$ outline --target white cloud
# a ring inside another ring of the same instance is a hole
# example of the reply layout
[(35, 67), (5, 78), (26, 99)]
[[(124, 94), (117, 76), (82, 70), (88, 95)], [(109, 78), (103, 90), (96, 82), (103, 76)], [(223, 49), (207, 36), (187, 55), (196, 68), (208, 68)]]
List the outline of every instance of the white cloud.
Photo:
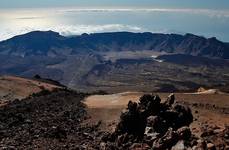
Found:
[(78, 8), (68, 8), (64, 9), (59, 9), (58, 12), (66, 13), (66, 12), (70, 13), (79, 12), (159, 12), (164, 13), (162, 12), (179, 13), (197, 14), (206, 15), (212, 17), (229, 17), (229, 10), (224, 10), (206, 9), (188, 9), (172, 8), (117, 8), (119, 9), (113, 8), (92, 8), (88, 9)]
[[(3, 17), (13, 17), (18, 14), (25, 15), (25, 17), (16, 17), (15, 19), (38, 19), (46, 16), (47, 14), (52, 15), (56, 15), (59, 13), (70, 13), (85, 12), (85, 13), (89, 12), (93, 12), (98, 13), (98, 12), (102, 13), (111, 12), (147, 12), (152, 13), (156, 12), (163, 13), (182, 13), (191, 14), (204, 15), (212, 17), (225, 17), (229, 18), (229, 10), (223, 9), (225, 10), (209, 9), (205, 9), (185, 8), (70, 8), (66, 7), (68, 8), (46, 8), (28, 9), (16, 10), (12, 11), (2, 10), (0, 8), (0, 18)], [(32, 16), (36, 14), (39, 13), (39, 16)]]
[(135, 32), (139, 32), (143, 31), (143, 29), (139, 27), (135, 26), (119, 24), (106, 24), (104, 25), (71, 25), (61, 26), (43, 27), (45, 28), (37, 27), (23, 27), (15, 29), (16, 28), (10, 28), (2, 29), (2, 31), (0, 33), (0, 40), (3, 40), (8, 39), (14, 36), (26, 33), (37, 30), (44, 31), (51, 30), (59, 33), (64, 36), (77, 35), (84, 33), (90, 33), (107, 32), (126, 31)]
[(50, 11), (54, 13), (54, 14), (58, 12), (60, 13), (83, 12), (105, 12), (103, 13), (110, 12), (135, 12), (137, 13), (142, 12), (153, 13), (157, 12), (162, 13), (183, 13), (190, 14), (203, 15), (211, 17), (224, 18), (222, 17), (229, 18), (229, 10), (225, 10), (207, 9), (202, 9), (184, 8), (93, 8), (89, 9), (77, 8), (72, 8), (62, 9), (60, 8), (58, 9), (49, 10), (50, 13)]
[(84, 33), (108, 32), (117, 31), (126, 31), (139, 32), (143, 30), (140, 27), (127, 25), (117, 24), (106, 24), (104, 25), (85, 25), (67, 26), (57, 27), (52, 30), (56, 31), (61, 33), (60, 34), (67, 36), (70, 35), (76, 35)]
[(37, 19), (42, 19), (44, 17), (31, 16), (33, 17), (19, 17), (14, 19), (24, 20), (28, 20)]
[[(61, 22), (56, 21), (55, 19), (58, 18), (58, 14), (74, 13), (81, 12), (99, 12), (103, 13), (112, 12), (130, 12), (137, 13), (141, 12), (150, 13), (164, 13), (171, 14), (169, 13), (187, 14), (206, 15), (204, 16), (222, 18), (227, 21), (228, 20), (224, 18), (229, 18), (229, 10), (224, 10), (202, 9), (186, 9), (150, 8), (118, 8), (120, 9), (112, 8), (92, 8), (88, 9), (80, 8), (58, 8), (50, 10), (48, 9), (41, 10), (37, 9), (33, 10), (13, 11), (12, 12), (6, 11), (4, 12), (0, 10), (0, 40), (4, 40), (12, 37), (16, 35), (23, 34), (31, 31), (38, 30), (44, 31), (51, 30), (58, 32), (65, 36), (72, 35), (76, 35), (84, 33), (110, 32), (120, 31), (143, 32), (147, 31), (151, 32), (164, 33), (181, 33), (175, 30), (162, 30), (158, 27), (159, 30), (147, 29), (138, 26), (132, 25), (126, 25), (129, 23), (117, 24), (106, 24), (98, 25), (76, 24), (64, 25), (60, 25)], [(65, 15), (59, 15), (62, 17)], [(166, 28), (165, 26), (161, 28)], [(180, 28), (177, 30), (181, 30)]]

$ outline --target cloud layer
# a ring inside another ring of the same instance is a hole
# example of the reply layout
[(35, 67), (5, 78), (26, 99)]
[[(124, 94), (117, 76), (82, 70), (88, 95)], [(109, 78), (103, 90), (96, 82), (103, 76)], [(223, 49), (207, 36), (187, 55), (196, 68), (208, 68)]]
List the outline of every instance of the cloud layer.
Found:
[(119, 24), (106, 24), (104, 25), (77, 25), (59, 26), (55, 26), (42, 28), (32, 27), (23, 27), (19, 29), (7, 28), (1, 31), (0, 34), (0, 41), (3, 40), (8, 39), (14, 36), (30, 32), (35, 30), (39, 30), (44, 31), (51, 30), (59, 33), (64, 36), (78, 35), (84, 33), (94, 33), (103, 32), (122, 31), (139, 32), (143, 31), (143, 29), (139, 27), (135, 26)]
[(140, 27), (127, 25), (119, 24), (106, 24), (104, 25), (85, 25), (67, 26), (57, 27), (52, 30), (56, 31), (65, 36), (74, 35), (76, 35), (84, 33), (88, 33), (105, 32), (120, 31), (124, 31), (139, 32), (143, 30)]
[(151, 13), (155, 12), (159, 12), (164, 13), (162, 12), (179, 13), (187, 13), (191, 14), (206, 15), (212, 17), (229, 17), (229, 10), (223, 10), (205, 9), (190, 9), (170, 8), (123, 8), (119, 9), (113, 8), (93, 8), (89, 9), (75, 8), (68, 8), (66, 9), (59, 9), (58, 12), (62, 12), (66, 13), (67, 12), (71, 13), (76, 12), (151, 12)]
[[(137, 13), (141, 12), (152, 13), (156, 12), (163, 13), (180, 13), (191, 14), (204, 15), (212, 17), (225, 17), (229, 18), (229, 10), (225, 9), (221, 10), (217, 9), (205, 9), (185, 8), (70, 8), (66, 7), (68, 8), (49, 8), (51, 9), (46, 8), (38, 9), (40, 8), (34, 9), (27, 9), (15, 10), (10, 12), (6, 10), (7, 11), (0, 10), (0, 17), (3, 16), (9, 16), (9, 15), (11, 12), (15, 14), (16, 13), (26, 13), (27, 15), (31, 13), (39, 12), (39, 14), (53, 14), (55, 15), (59, 13), (69, 13), (86, 12), (84, 13), (91, 12), (97, 13), (118, 12), (128, 12)], [(23, 18), (27, 19), (27, 17), (18, 17), (19, 19), (23, 19)], [(38, 16), (33, 17), (36, 19)], [(29, 19), (31, 17), (30, 15)]]
[[(51, 30), (58, 32), (64, 36), (77, 35), (84, 33), (111, 32), (120, 31), (145, 32), (176, 33), (190, 32), (195, 34), (199, 34), (207, 36), (220, 36), (228, 39), (228, 32), (227, 28), (229, 19), (229, 10), (198, 9), (153, 8), (89, 8), (55, 8), (50, 9), (26, 9), (10, 11), (8, 10), (0, 10), (0, 40), (4, 40), (14, 36), (36, 30), (40, 30), (44, 31)], [(162, 18), (158, 15), (150, 15), (155, 13), (156, 14), (164, 14), (169, 17)], [(189, 14), (194, 15), (189, 19)], [(217, 19), (217, 22), (211, 21)], [(197, 15), (199, 19), (195, 19)]]

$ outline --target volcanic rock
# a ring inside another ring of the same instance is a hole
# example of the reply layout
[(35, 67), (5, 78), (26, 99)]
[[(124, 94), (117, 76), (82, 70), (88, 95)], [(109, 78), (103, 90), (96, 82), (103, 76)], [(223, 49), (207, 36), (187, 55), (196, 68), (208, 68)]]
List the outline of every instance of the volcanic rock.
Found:
[[(181, 147), (182, 141), (192, 141), (190, 128), (188, 126), (192, 123), (193, 119), (192, 113), (190, 108), (179, 104), (175, 104), (175, 98), (174, 94), (169, 95), (166, 101), (162, 103), (159, 95), (147, 94), (139, 98), (139, 104), (131, 101), (128, 104), (126, 111), (122, 113), (120, 117), (120, 121), (117, 126), (115, 132), (111, 135), (116, 139), (117, 143), (120, 149), (130, 148), (129, 145), (135, 149), (140, 147), (141, 143), (145, 143), (153, 149), (157, 150), (170, 149), (174, 146), (177, 147)], [(188, 142), (189, 146), (184, 145), (185, 148), (190, 147), (191, 144)], [(133, 145), (129, 143), (137, 143)], [(109, 138), (104, 138), (108, 139), (109, 142)]]
[(216, 150), (216, 149), (215, 145), (211, 143), (207, 143), (207, 149), (210, 150)]

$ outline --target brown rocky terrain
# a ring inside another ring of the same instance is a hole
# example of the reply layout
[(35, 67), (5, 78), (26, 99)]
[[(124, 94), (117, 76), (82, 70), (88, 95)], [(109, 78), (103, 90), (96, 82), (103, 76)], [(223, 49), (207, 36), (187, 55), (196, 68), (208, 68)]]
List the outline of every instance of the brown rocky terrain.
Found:
[(0, 76), (0, 100), (1, 105), (9, 101), (11, 101), (17, 99), (21, 99), (25, 98), (30, 95), (34, 93), (37, 93), (45, 89), (51, 91), (56, 88), (62, 88), (62, 87), (58, 85), (54, 85), (53, 83), (47, 82), (44, 80), (39, 80), (24, 78), (13, 76)]
[[(168, 97), (169, 93), (157, 93), (157, 95), (141, 92), (128, 92), (104, 95), (94, 93), (93, 95), (81, 93), (57, 86), (39, 79), (27, 79), (16, 77), (6, 77), (1, 79), (7, 86), (1, 89), (12, 87), (15, 95), (21, 92), (25, 95), (19, 99), (9, 100), (0, 107), (0, 149), (152, 149), (197, 149), (228, 149), (229, 121), (229, 94), (218, 91), (212, 93), (205, 89), (201, 88), (198, 92), (192, 93), (177, 93)], [(42, 84), (43, 88), (39, 88)], [(30, 94), (33, 92), (37, 94)]]
[[(223, 132), (227, 130), (229, 125), (229, 94), (208, 94), (186, 93), (175, 93), (176, 99), (179, 104), (183, 104), (190, 107), (192, 111), (194, 119), (190, 126), (192, 134), (199, 138), (202, 138), (215, 145), (217, 149), (226, 149), (226, 145), (228, 145), (228, 140), (225, 141), (224, 137), (222, 137)], [(88, 106), (88, 111), (94, 119), (91, 120), (95, 122), (101, 120), (102, 122), (100, 129), (107, 131), (115, 131), (117, 125), (120, 119), (119, 116), (123, 109), (125, 109), (128, 102), (130, 100), (137, 102), (139, 102), (139, 98), (143, 95), (143, 93), (135, 92), (127, 92), (123, 93), (108, 95), (98, 95), (90, 96), (86, 98), (85, 102)], [(161, 100), (165, 100), (169, 93), (157, 93), (163, 99)]]
[(96, 142), (98, 132), (97, 127), (98, 125), (85, 126), (79, 125), (87, 118), (87, 114), (85, 110), (85, 105), (80, 102), (86, 96), (85, 94), (67, 90), (65, 89), (56, 89), (51, 92), (47, 90), (42, 91), (19, 101), (17, 100), (11, 102), (6, 105), (0, 107), (0, 149), (8, 149), (12, 150), (17, 149), (86, 149), (91, 146), (96, 147), (97, 143)]

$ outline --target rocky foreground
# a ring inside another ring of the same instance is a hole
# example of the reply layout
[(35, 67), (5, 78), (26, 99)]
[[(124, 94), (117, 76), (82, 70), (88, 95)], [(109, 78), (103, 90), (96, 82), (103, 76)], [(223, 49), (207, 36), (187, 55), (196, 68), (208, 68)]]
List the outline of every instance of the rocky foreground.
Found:
[(140, 98), (138, 103), (130, 101), (125, 111), (121, 114), (119, 122), (114, 133), (110, 132), (100, 131), (99, 127), (101, 122), (94, 124), (84, 123), (91, 119), (88, 115), (84, 106), (81, 102), (88, 95), (64, 89), (58, 89), (51, 92), (45, 90), (37, 94), (34, 94), (22, 100), (16, 100), (4, 106), (0, 107), (0, 149), (102, 149), (106, 150), (139, 149), (149, 149), (162, 150), (166, 149), (179, 150), (189, 149), (200, 150), (211, 149), (209, 150), (220, 149), (229, 149), (229, 126), (222, 130), (218, 130), (215, 128), (206, 128), (200, 137), (193, 134), (189, 126), (194, 120), (191, 109), (184, 105), (177, 103), (174, 95), (170, 95), (166, 101), (162, 102), (159, 96), (150, 94), (144, 95)]
[[(93, 132), (94, 127), (81, 127), (80, 124), (85, 118), (86, 116), (85, 106), (80, 102), (87, 94), (78, 93), (73, 91), (58, 89), (51, 92), (45, 90), (37, 94), (34, 94), (22, 100), (16, 100), (0, 108), (0, 149), (79, 149), (82, 141), (87, 141), (87, 137), (86, 139), (85, 136), (89, 137), (89, 135), (84, 135), (85, 132)], [(93, 139), (88, 140), (93, 142)]]
[(103, 139), (105, 142), (101, 145), (107, 148), (104, 149), (143, 149), (166, 150), (164, 149), (181, 150), (190, 149), (199, 150), (212, 149), (210, 150), (219, 149), (228, 149), (229, 139), (229, 129), (227, 126), (225, 130), (219, 131), (215, 130), (211, 128), (205, 130), (201, 135), (201, 137), (198, 137), (193, 134), (189, 126), (193, 121), (193, 116), (191, 111), (189, 107), (176, 103), (174, 95), (170, 95), (166, 101), (162, 103), (160, 98), (156, 95), (144, 95), (139, 99), (139, 103), (129, 101), (126, 111), (122, 113), (120, 117), (120, 121), (114, 133), (108, 133)]

